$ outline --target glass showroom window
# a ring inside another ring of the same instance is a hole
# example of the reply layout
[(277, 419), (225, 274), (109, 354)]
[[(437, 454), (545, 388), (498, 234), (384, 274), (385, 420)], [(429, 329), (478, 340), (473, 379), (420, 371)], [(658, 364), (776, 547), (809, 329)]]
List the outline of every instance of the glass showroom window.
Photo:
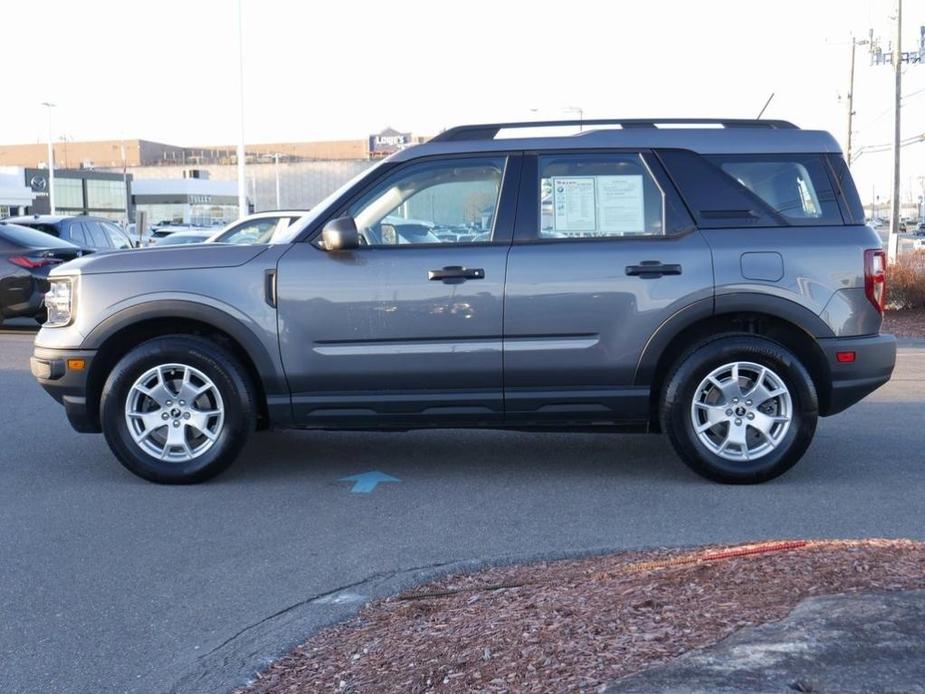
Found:
[(153, 226), (159, 224), (180, 224), (184, 223), (184, 210), (185, 206), (182, 204), (137, 204), (136, 210), (147, 212), (148, 221), (149, 225)]
[(540, 158), (540, 239), (605, 238), (635, 236), (665, 235), (664, 194), (638, 154), (583, 154), (545, 156)]
[(89, 179), (87, 182), (87, 188), (88, 208), (93, 209), (125, 209), (126, 197), (125, 192), (125, 188), (122, 181), (104, 180), (97, 180)]
[(59, 177), (54, 180), (55, 200), (55, 204), (57, 208), (82, 210), (84, 206), (82, 180), (73, 178)]

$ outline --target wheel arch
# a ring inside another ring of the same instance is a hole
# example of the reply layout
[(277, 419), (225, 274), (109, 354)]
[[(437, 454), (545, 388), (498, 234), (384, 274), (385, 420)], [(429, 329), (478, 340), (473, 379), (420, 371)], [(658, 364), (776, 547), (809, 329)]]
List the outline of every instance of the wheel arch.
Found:
[(269, 426), (271, 420), (270, 403), (272, 395), (288, 394), (283, 376), (258, 336), (238, 319), (217, 308), (190, 301), (167, 300), (151, 302), (123, 309), (103, 321), (91, 331), (84, 341), (82, 348), (96, 350), (88, 375), (86, 393), (88, 413), (98, 426), (100, 399), (104, 383), (113, 366), (133, 347), (146, 340), (165, 335), (197, 335), (213, 340), (224, 347), (238, 359), (252, 383), (258, 400), (258, 421), (261, 428)]
[[(674, 364), (692, 347), (702, 341), (724, 334), (749, 334), (768, 338), (786, 347), (798, 357), (811, 376), (819, 397), (820, 411), (823, 415), (829, 410), (831, 371), (817, 338), (832, 336), (832, 331), (819, 317), (804, 307), (788, 300), (760, 295), (730, 295), (729, 299), (716, 298), (716, 307), (710, 299), (698, 302), (675, 314), (658, 328), (650, 339), (637, 365), (635, 385), (650, 386), (650, 428), (658, 430), (659, 410), (665, 381)], [(755, 296), (760, 297), (759, 301), (752, 300)]]

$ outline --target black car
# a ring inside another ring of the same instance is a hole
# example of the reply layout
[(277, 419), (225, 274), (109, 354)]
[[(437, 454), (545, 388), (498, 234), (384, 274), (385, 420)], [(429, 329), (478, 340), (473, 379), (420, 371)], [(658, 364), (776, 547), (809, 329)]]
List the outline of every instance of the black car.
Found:
[(123, 230), (109, 219), (84, 215), (73, 216), (34, 215), (32, 216), (13, 217), (6, 220), (11, 223), (36, 229), (68, 242), (86, 251), (94, 251), (128, 249), (137, 246)]
[(45, 318), (44, 294), (50, 289), (47, 277), (51, 268), (81, 255), (81, 249), (72, 244), (31, 228), (0, 222), (0, 324), (5, 319), (17, 317), (32, 317), (42, 324)]

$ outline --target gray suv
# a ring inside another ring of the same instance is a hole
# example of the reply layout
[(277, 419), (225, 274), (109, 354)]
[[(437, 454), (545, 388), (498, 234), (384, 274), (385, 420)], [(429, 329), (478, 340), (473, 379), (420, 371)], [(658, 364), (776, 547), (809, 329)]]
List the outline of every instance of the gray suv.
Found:
[(578, 126), (576, 121), (462, 126), (394, 155), (345, 185), (269, 244), (248, 246), (215, 244), (134, 251), (81, 258), (52, 271), (47, 321), (36, 338), (31, 370), (42, 386), (63, 405), (75, 430), (103, 433), (115, 455), (130, 471), (155, 482), (188, 483), (208, 479), (229, 466), (253, 430), (264, 428), (395, 430), (436, 427), (665, 432), (686, 464), (712, 480), (748, 484), (772, 479), (796, 464), (811, 442), (819, 418), (841, 412), (889, 380), (895, 361), (895, 339), (879, 333), (885, 301), (885, 264), (879, 237), (868, 226), (849, 172), (832, 135), (779, 121), (701, 120), (587, 120), (578, 134), (533, 137), (526, 128)]

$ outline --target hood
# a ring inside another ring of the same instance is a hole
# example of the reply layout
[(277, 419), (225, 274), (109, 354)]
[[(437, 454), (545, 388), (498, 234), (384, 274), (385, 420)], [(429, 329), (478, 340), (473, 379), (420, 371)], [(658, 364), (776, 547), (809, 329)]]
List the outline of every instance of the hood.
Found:
[(79, 274), (83, 275), (115, 273), (133, 273), (138, 272), (233, 267), (245, 264), (267, 250), (266, 245), (243, 245), (204, 244), (200, 245), (181, 245), (95, 253), (74, 260), (52, 271), (51, 276)]

